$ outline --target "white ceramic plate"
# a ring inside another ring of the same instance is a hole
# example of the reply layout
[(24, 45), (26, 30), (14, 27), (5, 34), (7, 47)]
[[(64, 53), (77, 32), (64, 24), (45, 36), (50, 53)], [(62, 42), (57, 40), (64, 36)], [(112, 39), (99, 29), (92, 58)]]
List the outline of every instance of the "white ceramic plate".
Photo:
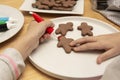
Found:
[[(54, 32), (53, 32), (51, 40), (47, 41), (47, 42), (42, 44), (34, 51), (32, 55), (29, 56), (30, 60), (34, 66), (38, 67), (37, 68), (45, 73), (58, 78), (67, 80), (82, 79), (94, 77), (102, 75), (106, 67), (113, 59), (111, 59), (101, 64), (100, 65), (96, 64), (96, 59), (101, 52), (96, 51), (90, 52), (78, 52), (80, 53), (71, 52), (70, 54), (66, 54), (64, 50), (61, 48), (57, 48), (57, 44), (58, 42), (56, 38), (55, 38), (56, 36)], [(81, 22), (87, 22), (89, 26), (90, 25), (93, 26), (93, 30), (94, 36), (103, 34), (107, 34), (116, 32), (119, 31), (110, 25), (101, 21), (95, 19), (84, 17), (73, 16), (71, 17), (64, 17), (53, 19), (52, 20), (55, 24), (55, 30), (57, 29), (58, 25), (59, 24), (69, 22), (73, 22), (74, 26), (74, 31), (68, 32), (66, 36), (67, 38), (69, 37), (75, 39), (82, 38), (81, 33), (78, 29), (77, 31), (77, 26), (81, 24)]]
[(32, 7), (32, 3), (36, 2), (34, 1), (36, 0), (25, 0), (21, 7), (20, 6), (20, 10), (27, 11), (39, 12), (44, 13), (49, 13), (62, 14), (83, 14), (84, 12), (84, 0), (78, 0), (77, 3), (72, 11), (65, 11), (51, 10), (43, 10), (37, 9)]
[(15, 35), (22, 27), (24, 22), (24, 18), (21, 12), (18, 10), (12, 7), (5, 5), (0, 5), (0, 16), (3, 17), (11, 17), (15, 19), (17, 19), (16, 27), (5, 32), (0, 32), (0, 43), (1, 43), (7, 40)]

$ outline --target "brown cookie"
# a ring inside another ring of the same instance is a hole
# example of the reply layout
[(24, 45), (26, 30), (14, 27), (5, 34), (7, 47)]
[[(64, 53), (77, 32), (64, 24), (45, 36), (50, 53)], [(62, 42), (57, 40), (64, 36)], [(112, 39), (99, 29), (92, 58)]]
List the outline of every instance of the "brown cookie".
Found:
[(33, 8), (44, 9), (48, 10), (49, 9), (50, 9), (48, 6), (44, 5), (41, 4), (41, 0), (39, 0), (34, 3), (32, 5)]
[(74, 9), (72, 7), (68, 8), (70, 7), (67, 8), (63, 7), (53, 7), (52, 9), (56, 10), (65, 11), (70, 11)]
[(57, 47), (63, 47), (66, 53), (70, 53), (72, 51), (72, 47), (68, 44), (73, 41), (73, 39), (64, 37), (65, 36), (62, 36), (58, 38), (59, 42), (58, 41)]
[(41, 3), (41, 4), (49, 6), (50, 8), (54, 6), (59, 7), (57, 6), (61, 6), (61, 4), (57, 4), (55, 1), (56, 0), (43, 0)]
[(41, 4), (40, 3), (39, 1), (34, 2), (36, 3), (32, 3), (32, 7), (35, 8), (39, 8), (37, 7)]
[(73, 7), (76, 3), (76, 1), (72, 0), (67, 0), (62, 2), (63, 7)]
[(56, 3), (60, 4), (65, 1), (67, 0), (56, 0)]
[(89, 36), (93, 36), (93, 35), (92, 31), (93, 27), (88, 25), (86, 22), (82, 22), (80, 26), (78, 26), (78, 30), (81, 30), (82, 34), (81, 32), (82, 36), (84, 36), (88, 35)]
[(77, 0), (36, 0), (36, 2), (34, 3), (32, 3), (32, 7), (35, 8), (47, 10), (54, 10), (67, 11), (72, 11), (75, 4), (76, 4)]
[(59, 24), (59, 28), (57, 28), (55, 32), (56, 34), (60, 34), (64, 36), (66, 35), (67, 31), (72, 31), (73, 29), (73, 23), (71, 22), (69, 22), (65, 24)]

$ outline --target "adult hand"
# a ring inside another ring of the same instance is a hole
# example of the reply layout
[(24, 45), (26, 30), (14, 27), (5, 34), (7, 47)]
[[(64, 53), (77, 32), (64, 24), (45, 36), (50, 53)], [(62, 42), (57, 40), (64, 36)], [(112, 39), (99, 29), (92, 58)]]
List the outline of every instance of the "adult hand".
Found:
[[(32, 21), (29, 26), (28, 29), (27, 33), (30, 34), (32, 36), (38, 37), (40, 40), (40, 42), (43, 42), (45, 39), (50, 37), (51, 36), (47, 33), (45, 33), (47, 27), (51, 26), (55, 26), (54, 25), (51, 21), (46, 21), (39, 23), (35, 22), (37, 21)], [(31, 33), (32, 33), (33, 34), (31, 34)]]
[(51, 36), (49, 34), (45, 34), (46, 28), (50, 26), (54, 26), (52, 22), (50, 21), (44, 21), (40, 23), (35, 22), (37, 21), (32, 21), (28, 27), (28, 29), (25, 35), (21, 36), (21, 39), (17, 40), (16, 44), (12, 46), (14, 48), (18, 50), (18, 52), (19, 50), (24, 59), (25, 60), (33, 50), (37, 48), (39, 44), (40, 43), (49, 38)]
[(112, 57), (116, 56), (120, 54), (120, 32), (117, 33), (109, 34), (97, 36), (87, 37), (76, 40), (71, 42), (70, 45), (75, 47), (72, 49), (75, 51), (79, 51), (94, 50), (105, 50), (105, 52), (98, 56), (97, 61), (98, 65), (99, 64), (108, 59)]

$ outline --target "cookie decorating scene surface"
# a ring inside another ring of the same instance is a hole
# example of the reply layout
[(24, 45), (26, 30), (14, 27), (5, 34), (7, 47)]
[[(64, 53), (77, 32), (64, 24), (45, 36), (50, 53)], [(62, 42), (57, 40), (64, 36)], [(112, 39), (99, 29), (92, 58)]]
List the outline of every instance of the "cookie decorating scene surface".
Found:
[[(39, 9), (34, 7), (36, 7), (36, 4), (33, 5), (31, 5), (36, 2), (36, 0), (24, 0), (24, 3), (21, 5), (20, 10), (22, 10), (22, 11), (33, 11), (33, 12), (40, 12), (40, 13), (54, 13), (54, 14), (79, 14), (82, 15), (84, 13), (84, 0), (77, 0), (77, 1), (75, 0), (76, 1), (76, 4), (74, 5), (73, 9), (71, 8), (64, 9), (62, 10), (62, 8), (60, 7), (59, 10), (55, 10), (59, 8), (54, 7), (54, 10), (49, 10), (49, 8), (47, 7), (47, 10), (43, 10), (46, 9), (46, 6), (43, 6), (44, 7), (44, 9)], [(44, 3), (45, 1), (42, 1)], [(73, 3), (73, 2), (72, 2)], [(38, 3), (37, 4), (38, 4)], [(66, 6), (66, 5), (65, 6)]]
[[(58, 78), (67, 80), (91, 78), (95, 77), (100, 76), (102, 75), (106, 67), (113, 59), (111, 59), (101, 64), (100, 65), (96, 64), (96, 59), (100, 52), (99, 51), (95, 51), (91, 52), (92, 51), (86, 52), (80, 52), (76, 53), (72, 51), (70, 54), (66, 54), (66, 53), (63, 48), (58, 48), (57, 45), (58, 42), (57, 37), (60, 35), (56, 35), (54, 31), (51, 35), (52, 35), (51, 39), (48, 41), (40, 45), (37, 50), (34, 51), (32, 55), (29, 56), (30, 60), (34, 66), (38, 67), (37, 68), (45, 73)], [(110, 25), (98, 20), (92, 18), (73, 16), (69, 17), (64, 17), (52, 19), (55, 25), (54, 29), (56, 30), (57, 29), (59, 24), (64, 24), (68, 22), (72, 22), (73, 24), (73, 31), (71, 31), (67, 32), (66, 36), (67, 38), (71, 38), (75, 40), (79, 38), (82, 38), (81, 33), (77, 28), (82, 22), (86, 22), (87, 24), (92, 26), (93, 28), (93, 30), (92, 31), (94, 36), (99, 35), (113, 33), (117, 32), (118, 30), (114, 28)], [(88, 67), (89, 65), (89, 69)]]
[[(24, 36), (28, 29), (28, 26), (32, 20), (36, 20), (38, 22), (40, 22), (46, 20), (51, 20), (55, 24), (54, 31), (48, 27), (50, 29), (46, 29), (47, 33), (51, 34), (51, 38), (43, 43), (34, 51), (33, 52), (25, 62), (26, 66), (23, 73), (19, 76), (19, 80), (100, 80), (101, 74), (102, 76), (104, 72), (106, 69), (104, 68), (108, 68), (107, 65), (113, 61), (116, 57), (108, 60), (98, 65), (96, 62), (96, 58), (102, 53), (104, 52), (100, 51), (92, 51), (78, 52), (74, 52), (71, 48), (71, 47), (65, 51), (63, 47), (67, 47), (60, 44), (66, 44), (67, 41), (67, 46), (69, 46), (68, 43), (79, 38), (85, 37), (87, 33), (87, 36), (91, 35), (95, 36), (105, 34), (114, 33), (120, 30), (120, 26), (117, 25), (110, 21), (105, 17), (92, 9), (98, 6), (92, 3), (92, 1), (103, 1), (100, 5), (104, 6), (104, 1), (107, 1), (105, 0), (0, 0), (0, 24), (6, 23), (0, 28), (0, 54), (2, 54), (3, 53), (5, 49), (9, 48), (13, 45), (17, 45), (19, 39), (22, 40), (21, 37)], [(2, 20), (1, 22), (1, 17), (6, 17), (16, 19), (15, 26), (14, 28), (10, 29), (3, 28), (4, 25), (5, 27), (7, 23)], [(67, 28), (68, 32), (61, 32), (57, 31), (58, 28), (60, 24), (64, 25), (68, 23), (68, 24), (73, 27)], [(84, 32), (81, 27), (83, 26), (88, 26), (92, 33), (88, 34), (88, 32)], [(73, 1), (74, 3), (70, 4), (69, 7), (61, 1)], [(47, 1), (52, 1), (50, 2), (57, 1), (55, 2), (59, 4), (49, 4), (49, 8), (46, 4)], [(36, 13), (42, 18), (40, 19), (37, 18), (37, 20), (34, 18), (33, 13)], [(36, 1), (43, 1), (42, 4), (42, 10), (40, 6), (41, 4)], [(64, 37), (59, 37), (61, 34), (66, 36)], [(59, 43), (60, 40), (64, 40), (65, 42), (60, 41), (62, 42)], [(64, 8), (61, 7), (65, 7), (65, 10), (60, 10)], [(111, 0), (109, 1), (113, 1), (115, 0)], [(28, 12), (32, 12), (31, 14)]]
[[(12, 18), (16, 20), (15, 24), (11, 24), (12, 23), (12, 22), (8, 24), (9, 23), (4, 24), (1, 20), (0, 23), (1, 21), (2, 26), (1, 24), (0, 31), (0, 43), (1, 43), (7, 40), (12, 37), (18, 32), (19, 32), (19, 31), (22, 27), (24, 22), (24, 18), (21, 12), (18, 10), (12, 7), (5, 5), (0, 5), (0, 16), (2, 21), (3, 16), (4, 17), (4, 21), (8, 16), (8, 18)], [(14, 26), (14, 28), (7, 30), (3, 30), (6, 28), (2, 29), (1, 27), (6, 27), (3, 25), (7, 25), (11, 26), (12, 25), (13, 28)]]

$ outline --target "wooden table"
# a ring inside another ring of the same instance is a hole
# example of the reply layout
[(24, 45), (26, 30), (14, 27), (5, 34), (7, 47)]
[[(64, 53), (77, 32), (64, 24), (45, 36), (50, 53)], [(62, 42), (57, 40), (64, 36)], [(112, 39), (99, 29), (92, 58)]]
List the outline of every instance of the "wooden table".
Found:
[[(28, 59), (27, 61), (26, 59), (26, 66), (25, 70), (21, 76), (20, 76), (19, 80), (59, 80), (57, 79), (56, 79), (45, 74), (38, 70), (33, 66), (31, 64)], [(19, 40), (19, 37), (25, 34), (27, 27), (31, 20), (33, 20), (33, 18), (31, 17), (32, 16), (27, 13), (29, 12), (22, 12), (25, 18), (24, 26), (23, 27), (20, 32), (15, 35), (15, 36), (8, 40), (0, 44), (0, 54), (5, 48), (6, 50), (6, 48), (11, 46), (11, 44), (15, 44), (15, 42), (18, 38)], [(85, 0), (85, 4), (84, 8), (85, 6), (84, 11), (84, 15), (82, 16), (88, 17), (95, 18), (103, 21), (110, 24), (116, 28), (120, 30), (119, 26), (116, 25), (105, 18), (100, 14), (96, 12), (91, 9), (91, 5), (90, 0)], [(24, 1), (25, 0), (0, 0), (0, 4), (3, 4), (11, 6), (15, 8), (19, 9), (22, 4)], [(58, 17), (67, 16), (69, 15), (50, 14), (46, 14), (40, 13), (41, 16), (45, 18), (43, 19), (50, 19)]]

